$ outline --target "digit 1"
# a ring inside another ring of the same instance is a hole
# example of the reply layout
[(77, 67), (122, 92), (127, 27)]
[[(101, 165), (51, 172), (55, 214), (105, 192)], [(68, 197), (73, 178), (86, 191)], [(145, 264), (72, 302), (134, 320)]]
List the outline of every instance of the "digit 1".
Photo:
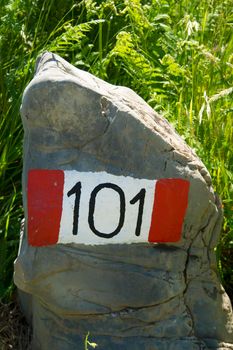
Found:
[(75, 194), (75, 202), (74, 206), (73, 221), (73, 235), (77, 235), (78, 233), (78, 228), (79, 210), (80, 205), (81, 187), (81, 182), (77, 182), (74, 186), (69, 192), (68, 190), (67, 196), (69, 197), (73, 194)]
[(146, 191), (145, 189), (141, 189), (139, 193), (137, 193), (135, 197), (130, 201), (130, 204), (135, 204), (138, 200), (139, 202), (139, 206), (137, 222), (136, 226), (135, 235), (138, 236), (140, 235), (141, 228), (144, 205)]

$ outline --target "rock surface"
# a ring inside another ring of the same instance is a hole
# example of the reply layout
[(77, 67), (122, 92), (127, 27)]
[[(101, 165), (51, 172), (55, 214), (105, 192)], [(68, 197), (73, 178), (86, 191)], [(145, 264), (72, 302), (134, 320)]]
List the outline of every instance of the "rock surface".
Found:
[(28, 170), (33, 169), (49, 169), (76, 170), (82, 172), (105, 172), (115, 175), (122, 175), (142, 179), (181, 178), (190, 181), (189, 199), (182, 232), (182, 237), (178, 242), (154, 244), (149, 243), (100, 245), (62, 244), (40, 247), (29, 246), (27, 238), (27, 226), (22, 234), (19, 255), (15, 263), (15, 282), (20, 291), (22, 305), (33, 325), (33, 349), (43, 349), (70, 350), (83, 348), (84, 337), (90, 331), (90, 341), (98, 343), (98, 349), (156, 350), (233, 349), (233, 320), (230, 302), (218, 279), (214, 250), (220, 233), (222, 217), (221, 205), (213, 191), (209, 174), (204, 165), (164, 118), (155, 113), (141, 98), (128, 88), (113, 86), (85, 72), (75, 68), (57, 55), (45, 52), (38, 60), (35, 76), (24, 92), (21, 112), (25, 132), (24, 147), (23, 190), (26, 225), (28, 220), (27, 195)]

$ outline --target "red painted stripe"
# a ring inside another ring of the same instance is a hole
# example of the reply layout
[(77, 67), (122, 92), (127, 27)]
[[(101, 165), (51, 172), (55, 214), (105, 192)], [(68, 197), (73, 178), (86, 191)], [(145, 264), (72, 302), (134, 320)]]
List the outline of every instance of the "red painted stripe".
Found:
[(28, 209), (28, 241), (31, 246), (43, 246), (56, 244), (58, 240), (62, 210), (64, 179), (64, 172), (60, 170), (33, 169), (29, 171), (28, 176), (27, 201)]
[(182, 226), (188, 203), (189, 181), (182, 179), (161, 179), (156, 182), (156, 186), (155, 190), (154, 201), (151, 224), (148, 240), (150, 242), (176, 242), (180, 240), (182, 231)]

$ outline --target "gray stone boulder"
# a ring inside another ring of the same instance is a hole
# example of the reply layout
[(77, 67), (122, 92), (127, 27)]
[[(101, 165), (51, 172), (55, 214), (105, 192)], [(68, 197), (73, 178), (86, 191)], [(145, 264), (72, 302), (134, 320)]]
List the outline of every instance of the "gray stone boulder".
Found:
[[(166, 120), (160, 116), (130, 89), (109, 84), (84, 71), (77, 69), (55, 54), (46, 52), (38, 59), (35, 76), (24, 92), (21, 111), (24, 129), (23, 197), (25, 212), (25, 227), (22, 232), (19, 254), (15, 264), (14, 280), (19, 290), (22, 306), (33, 327), (33, 349), (49, 349), (64, 350), (83, 349), (85, 336), (90, 332), (90, 341), (98, 343), (98, 349), (109, 350), (156, 350), (233, 349), (233, 319), (230, 301), (219, 281), (214, 250), (221, 230), (222, 214), (221, 205), (211, 186), (211, 179), (205, 166)], [(153, 222), (153, 201), (158, 205), (155, 224), (149, 226), (151, 216)], [(132, 193), (138, 194), (132, 199)]]

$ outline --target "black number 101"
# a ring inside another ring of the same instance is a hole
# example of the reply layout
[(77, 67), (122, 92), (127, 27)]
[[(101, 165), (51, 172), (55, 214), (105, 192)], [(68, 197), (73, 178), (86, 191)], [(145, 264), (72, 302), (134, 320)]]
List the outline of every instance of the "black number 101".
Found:
[[(124, 224), (125, 219), (126, 205), (125, 195), (123, 190), (117, 185), (112, 183), (102, 183), (95, 187), (91, 193), (89, 201), (89, 207), (88, 222), (89, 226), (93, 233), (100, 237), (105, 238), (111, 238), (118, 234), (121, 230)], [(94, 220), (94, 216), (96, 203), (96, 197), (99, 192), (105, 188), (111, 189), (118, 193), (120, 202), (120, 209), (118, 225), (113, 232), (109, 233), (100, 232), (100, 231), (96, 229)], [(78, 227), (80, 206), (80, 202), (82, 186), (81, 182), (77, 182), (72, 188), (72, 189), (68, 191), (67, 196), (69, 197), (74, 194), (75, 196), (74, 208), (73, 217), (73, 235), (78, 235)], [(137, 219), (135, 233), (136, 236), (140, 236), (143, 214), (145, 198), (146, 191), (143, 187), (130, 201), (129, 203), (133, 205), (138, 202), (139, 202)]]

